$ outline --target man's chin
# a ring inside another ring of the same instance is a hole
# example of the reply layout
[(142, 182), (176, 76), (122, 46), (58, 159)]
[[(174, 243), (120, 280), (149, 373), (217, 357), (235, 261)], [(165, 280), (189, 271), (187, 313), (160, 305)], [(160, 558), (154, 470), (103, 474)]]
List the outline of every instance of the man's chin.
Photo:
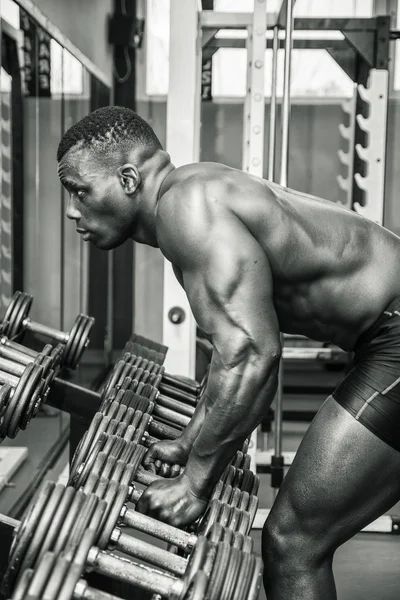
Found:
[(99, 240), (94, 239), (90, 240), (97, 248), (101, 250), (108, 251), (112, 250), (122, 245), (123, 244), (125, 240)]

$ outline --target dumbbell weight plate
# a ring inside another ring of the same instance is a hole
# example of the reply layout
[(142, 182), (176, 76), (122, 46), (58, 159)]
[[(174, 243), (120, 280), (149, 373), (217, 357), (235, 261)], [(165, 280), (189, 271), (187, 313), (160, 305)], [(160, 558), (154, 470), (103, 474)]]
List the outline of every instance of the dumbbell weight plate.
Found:
[(76, 368), (88, 343), (90, 333), (95, 319), (82, 314), (77, 317), (81, 319), (79, 325), (75, 329), (75, 323), (69, 335), (64, 355), (64, 365), (72, 369)]
[(250, 521), (251, 527), (253, 523), (257, 512), (259, 502), (259, 498), (255, 495), (251, 495), (249, 499), (249, 503), (247, 509), (246, 509), (249, 514), (250, 518)]
[(62, 363), (63, 354), (64, 352), (64, 348), (63, 344), (60, 343), (56, 345), (58, 346), (53, 347), (49, 344), (51, 346), (51, 350), (50, 357), (52, 358), (53, 362), (53, 366), (54, 370), (59, 367)]
[(34, 570), (26, 570), (22, 575), (19, 580), (17, 585), (15, 588), (12, 596), (12, 600), (26, 600), (31, 580), (34, 574)]
[(10, 395), (12, 392), (12, 387), (8, 384), (4, 384), (0, 386), (0, 437), (0, 441), (6, 437), (6, 435), (2, 436), (2, 425), (4, 417), (9, 401)]
[(64, 486), (59, 484), (55, 486), (44, 508), (39, 521), (36, 526), (34, 534), (27, 546), (24, 558), (20, 568), (20, 572), (33, 567), (38, 556), (39, 556), (44, 539), (49, 530), (53, 517), (56, 512), (64, 492)]
[[(103, 400), (106, 399), (113, 388), (116, 387), (119, 380), (122, 372), (124, 368), (125, 364), (123, 361), (118, 361), (114, 368), (108, 381), (104, 387), (101, 396)], [(101, 411), (101, 405), (99, 410)]]
[[(43, 600), (58, 600), (69, 570), (71, 563), (65, 556), (61, 555), (57, 557), (57, 558), (52, 571), (49, 577), (45, 588), (43, 591)], [(71, 594), (70, 598), (74, 597)]]
[(96, 509), (100, 500), (98, 496), (93, 494), (86, 497), (82, 508), (75, 522), (72, 530), (67, 542), (66, 547), (69, 550), (80, 543), (86, 530), (90, 528), (91, 523), (96, 514)]
[(250, 493), (253, 487), (254, 479), (254, 473), (251, 471), (247, 469), (248, 470), (243, 470), (243, 478), (241, 482), (241, 487), (243, 491), (246, 491)]
[(88, 451), (91, 446), (96, 434), (97, 429), (99, 425), (103, 418), (103, 415), (100, 413), (96, 413), (88, 429), (82, 438), (74, 454), (72, 461), (70, 470), (69, 485), (75, 486), (75, 481), (78, 476), (77, 472), (80, 466), (84, 463), (87, 458)]
[(207, 561), (212, 561), (215, 554), (216, 548), (213, 544), (209, 543), (207, 539), (203, 536), (198, 536), (196, 544), (194, 548), (188, 558), (188, 564), (185, 572), (185, 576), (187, 577), (188, 581), (191, 581), (197, 572), (202, 570), (205, 565)]
[(57, 558), (54, 554), (49, 552), (45, 555), (41, 561), (36, 563), (34, 570), (34, 574), (30, 582), (30, 585), (28, 591), (28, 598), (34, 600), (42, 600), (43, 596), (42, 594), (50, 576), (54, 566)]
[(248, 591), (247, 589), (248, 597), (247, 595), (248, 600), (256, 600), (259, 596), (259, 591), (261, 587), (263, 574), (263, 563), (261, 558), (257, 556), (250, 554), (252, 557), (254, 566), (252, 576), (248, 579), (250, 579), (250, 585)]
[(187, 587), (185, 586), (183, 594), (179, 600), (203, 600), (206, 596), (206, 592), (208, 584), (208, 576), (202, 571), (198, 571), (189, 582), (185, 577), (185, 581), (187, 581)]
[(73, 359), (79, 338), (77, 338), (77, 334), (80, 332), (82, 319), (80, 313), (76, 318), (74, 323), (68, 336), (68, 339), (64, 347), (63, 358), (63, 365), (68, 368), (70, 368), (70, 365), (73, 364)]
[(16, 291), (13, 295), (9, 303), (5, 314), (2, 321), (0, 328), (1, 333), (9, 338), (9, 332), (11, 328), (11, 322), (12, 316), (16, 307), (18, 308), (18, 300), (21, 293), (20, 291)]
[(248, 600), (247, 591), (250, 586), (250, 580), (253, 575), (254, 567), (254, 562), (252, 554), (248, 554), (242, 553), (241, 559), (240, 570), (240, 574), (241, 576), (237, 578), (237, 583), (232, 600)]
[(243, 511), (241, 513), (241, 518), (239, 522), (237, 531), (241, 533), (244, 536), (250, 535), (249, 534), (251, 530), (251, 524), (249, 512)]
[(202, 536), (206, 536), (214, 523), (219, 521), (217, 520), (221, 505), (218, 499), (213, 499), (209, 504), (204, 514), (200, 519), (196, 528), (197, 534)]
[(239, 550), (235, 548), (231, 548), (228, 566), (225, 573), (225, 579), (223, 587), (221, 593), (220, 600), (232, 600), (237, 580), (241, 573), (240, 568), (242, 558)]
[(118, 522), (120, 514), (125, 503), (129, 491), (127, 486), (119, 486), (117, 482), (113, 481), (109, 481), (108, 487), (103, 499), (106, 501), (107, 507), (98, 531), (98, 538), (96, 544), (100, 549), (105, 549), (109, 543), (113, 529), (114, 529)]
[(241, 522), (242, 511), (235, 507), (229, 507), (230, 511), (229, 512), (229, 517), (227, 523), (225, 527), (227, 527), (234, 532), (238, 531), (240, 520)]
[(75, 494), (67, 514), (63, 522), (56, 541), (52, 550), (57, 554), (58, 554), (64, 550), (71, 538), (76, 522), (84, 507), (86, 499), (86, 495), (79, 489)]
[(42, 375), (42, 368), (31, 363), (25, 367), (25, 369), (10, 399), (9, 405), (6, 412), (3, 425), (7, 432), (7, 436), (11, 438), (15, 437), (19, 429), (19, 423), (21, 422), (23, 414), (29, 404), (33, 394), (37, 391)]
[(52, 544), (57, 537), (66, 516), (72, 504), (75, 494), (75, 489), (66, 487), (61, 499), (52, 518), (52, 520), (46, 536), (43, 540), (37, 560), (39, 561), (47, 551), (51, 549)]
[(8, 338), (14, 339), (22, 335), (24, 332), (23, 322), (29, 315), (33, 299), (33, 297), (28, 294), (21, 292), (19, 296), (9, 323)]
[[(50, 356), (41, 352), (40, 352), (32, 362), (37, 365), (41, 366), (43, 370), (42, 377), (45, 379), (50, 371), (51, 369), (52, 371), (53, 362)], [(52, 347), (49, 344), (50, 348)]]
[(54, 482), (46, 481), (42, 488), (38, 491), (36, 495), (29, 505), (28, 511), (24, 516), (19, 526), (11, 547), (8, 566), (2, 584), (2, 592), (6, 597), (10, 597), (15, 579), (20, 571), (20, 567), (24, 558), (29, 545), (41, 520), (41, 516), (55, 487)]
[(84, 328), (84, 324), (81, 313), (76, 318), (71, 330), (68, 335), (68, 339), (64, 347), (63, 360), (63, 365), (67, 368), (75, 368), (74, 361), (75, 356), (79, 343), (81, 334)]
[[(29, 404), (25, 408), (21, 414), (19, 410), (13, 415), (13, 419), (18, 420), (18, 426), (20, 430), (25, 430), (31, 420), (37, 413), (42, 403), (47, 399), (48, 389), (46, 391), (47, 380), (43, 380), (34, 391), (30, 399)], [(51, 372), (47, 377), (50, 378), (51, 376)]]
[[(243, 553), (252, 553), (253, 551), (253, 538), (249, 536), (243, 536), (242, 535), (243, 539), (242, 545), (240, 549)], [(239, 536), (239, 533), (235, 534)]]
[(76, 585), (81, 577), (84, 566), (75, 562), (72, 562), (69, 567), (64, 580), (60, 591), (58, 596), (58, 600), (69, 600), (74, 598), (74, 592)]
[(211, 600), (221, 600), (221, 592), (224, 585), (226, 572), (228, 568), (232, 548), (224, 543), (218, 544), (207, 590), (207, 597)]

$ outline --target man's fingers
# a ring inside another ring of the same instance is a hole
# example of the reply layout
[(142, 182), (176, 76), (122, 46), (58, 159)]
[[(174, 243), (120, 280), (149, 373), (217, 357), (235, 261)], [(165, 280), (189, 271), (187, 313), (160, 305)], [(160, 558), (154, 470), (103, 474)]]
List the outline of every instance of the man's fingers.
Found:
[(145, 454), (143, 459), (142, 464), (145, 468), (150, 470), (151, 466), (154, 464), (155, 460), (155, 453), (152, 447)]
[(140, 513), (147, 515), (148, 513), (148, 502), (147, 498), (146, 491), (144, 491), (137, 504), (136, 505), (135, 510)]
[(168, 463), (164, 463), (166, 462), (162, 463), (160, 470), (160, 474), (164, 477), (168, 478), (170, 475), (171, 465)]
[(179, 464), (175, 464), (171, 466), (171, 475), (170, 473), (171, 478), (176, 477), (179, 475), (181, 470), (181, 466)]

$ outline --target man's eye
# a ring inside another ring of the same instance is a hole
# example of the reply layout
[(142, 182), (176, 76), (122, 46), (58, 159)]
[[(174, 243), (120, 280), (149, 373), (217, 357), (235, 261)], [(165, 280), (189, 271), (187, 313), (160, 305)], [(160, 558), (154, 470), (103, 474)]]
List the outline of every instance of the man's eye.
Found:
[(78, 198), (81, 199), (84, 197), (85, 193), (85, 191), (83, 190), (77, 190), (76, 195), (77, 193)]

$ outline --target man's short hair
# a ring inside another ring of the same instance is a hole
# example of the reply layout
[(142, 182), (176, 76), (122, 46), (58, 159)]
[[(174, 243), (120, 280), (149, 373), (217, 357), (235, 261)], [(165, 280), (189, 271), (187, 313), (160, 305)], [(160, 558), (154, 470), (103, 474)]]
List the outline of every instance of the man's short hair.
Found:
[(94, 111), (72, 126), (63, 136), (57, 150), (57, 161), (59, 162), (70, 149), (77, 145), (81, 148), (88, 147), (103, 154), (116, 149), (127, 150), (139, 145), (149, 150), (162, 149), (162, 145), (150, 125), (131, 109), (117, 106), (107, 106)]

